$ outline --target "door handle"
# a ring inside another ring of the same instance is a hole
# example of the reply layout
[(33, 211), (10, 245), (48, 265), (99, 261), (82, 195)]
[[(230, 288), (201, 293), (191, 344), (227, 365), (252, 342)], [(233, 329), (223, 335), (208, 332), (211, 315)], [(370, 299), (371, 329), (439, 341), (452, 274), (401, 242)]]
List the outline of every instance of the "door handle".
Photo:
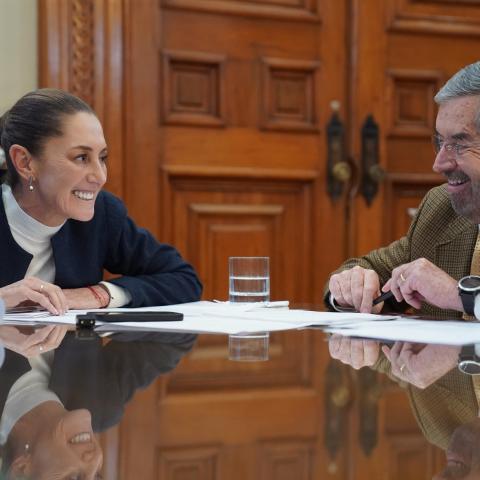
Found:
[(345, 185), (350, 179), (352, 175), (352, 168), (347, 160), (344, 133), (344, 126), (337, 112), (338, 111), (334, 111), (327, 125), (326, 131), (327, 133), (327, 190), (332, 200), (336, 200), (342, 193)]
[(362, 156), (361, 161), (363, 169), (361, 185), (361, 191), (368, 205), (370, 205), (378, 192), (379, 184), (382, 183), (386, 175), (384, 170), (379, 163), (379, 128), (372, 115), (368, 115), (362, 127), (361, 133), (362, 151)]

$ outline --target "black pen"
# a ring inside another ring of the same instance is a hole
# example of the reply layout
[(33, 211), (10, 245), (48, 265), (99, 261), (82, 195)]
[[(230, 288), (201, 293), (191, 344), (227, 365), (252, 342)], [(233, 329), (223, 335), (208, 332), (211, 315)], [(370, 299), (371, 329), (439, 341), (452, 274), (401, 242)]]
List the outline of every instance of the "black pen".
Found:
[(388, 300), (394, 296), (391, 290), (386, 292), (385, 292), (378, 297), (373, 300), (372, 305), (374, 306), (384, 301)]

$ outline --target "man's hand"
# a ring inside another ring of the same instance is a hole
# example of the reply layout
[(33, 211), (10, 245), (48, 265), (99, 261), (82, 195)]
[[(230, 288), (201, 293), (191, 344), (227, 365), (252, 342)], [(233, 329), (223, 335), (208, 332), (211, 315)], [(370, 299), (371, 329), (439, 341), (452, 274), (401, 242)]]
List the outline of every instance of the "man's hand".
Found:
[(391, 290), (398, 302), (404, 300), (410, 305), (417, 309), (420, 309), (422, 301), (443, 309), (451, 309), (459, 311), (463, 311), (462, 303), (458, 294), (457, 281), (431, 262), (424, 258), (421, 258), (400, 266), (394, 269), (391, 277), (382, 289), (385, 292)]
[(357, 311), (364, 313), (377, 313), (382, 310), (383, 302), (372, 308), (373, 299), (380, 295), (380, 281), (377, 272), (358, 266), (352, 268), (330, 276), (329, 289), (336, 303), (341, 307), (352, 307)]
[(336, 334), (333, 334), (329, 339), (329, 349), (331, 357), (339, 360), (343, 363), (351, 366), (356, 369), (359, 369), (365, 366), (373, 366), (378, 359), (380, 351), (379, 342), (372, 340), (364, 340), (352, 339), (348, 337)]
[(59, 315), (65, 313), (69, 308), (67, 300), (61, 289), (57, 286), (34, 277), (29, 277), (1, 288), (0, 289), (0, 296), (3, 300), (7, 309), (26, 304), (30, 305), (33, 304), (40, 305), (54, 315)]
[(392, 368), (392, 374), (398, 378), (419, 388), (423, 389), (432, 384), (451, 370), (457, 366), (460, 347), (454, 346), (450, 346), (414, 344), (405, 342), (395, 342), (392, 348), (385, 346), (382, 347), (382, 351), (389, 360)]

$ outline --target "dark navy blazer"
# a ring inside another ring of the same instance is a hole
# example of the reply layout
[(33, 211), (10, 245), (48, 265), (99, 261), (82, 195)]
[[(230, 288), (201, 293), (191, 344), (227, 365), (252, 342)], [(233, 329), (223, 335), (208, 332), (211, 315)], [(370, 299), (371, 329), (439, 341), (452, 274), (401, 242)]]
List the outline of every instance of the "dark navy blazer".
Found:
[[(130, 293), (132, 300), (128, 307), (176, 304), (199, 300), (201, 294), (202, 286), (192, 266), (183, 260), (177, 250), (168, 245), (159, 243), (147, 230), (138, 227), (128, 216), (124, 205), (118, 198), (103, 190), (96, 199), (94, 218), (86, 223), (69, 219), (51, 240), (55, 265), (56, 274), (54, 283), (62, 288), (78, 288), (96, 284), (102, 280), (104, 269), (119, 277), (107, 280), (124, 288)], [(23, 279), (33, 256), (25, 251), (15, 242), (8, 224), (3, 203), (0, 198), (0, 288)]]

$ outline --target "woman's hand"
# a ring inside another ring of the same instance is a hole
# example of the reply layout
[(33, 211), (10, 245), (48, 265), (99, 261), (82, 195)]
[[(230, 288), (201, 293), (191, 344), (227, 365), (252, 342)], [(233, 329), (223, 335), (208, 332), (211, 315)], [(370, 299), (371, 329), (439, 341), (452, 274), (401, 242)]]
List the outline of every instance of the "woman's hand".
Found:
[(67, 299), (61, 288), (53, 284), (46, 282), (34, 277), (29, 277), (1, 288), (0, 289), (0, 296), (8, 309), (22, 305), (40, 305), (54, 315), (60, 315), (65, 313), (69, 307)]
[(68, 326), (49, 325), (38, 329), (34, 329), (30, 327), (4, 326), (0, 326), (0, 341), (6, 348), (22, 355), (28, 358), (38, 355), (57, 348), (62, 341), (68, 329)]

